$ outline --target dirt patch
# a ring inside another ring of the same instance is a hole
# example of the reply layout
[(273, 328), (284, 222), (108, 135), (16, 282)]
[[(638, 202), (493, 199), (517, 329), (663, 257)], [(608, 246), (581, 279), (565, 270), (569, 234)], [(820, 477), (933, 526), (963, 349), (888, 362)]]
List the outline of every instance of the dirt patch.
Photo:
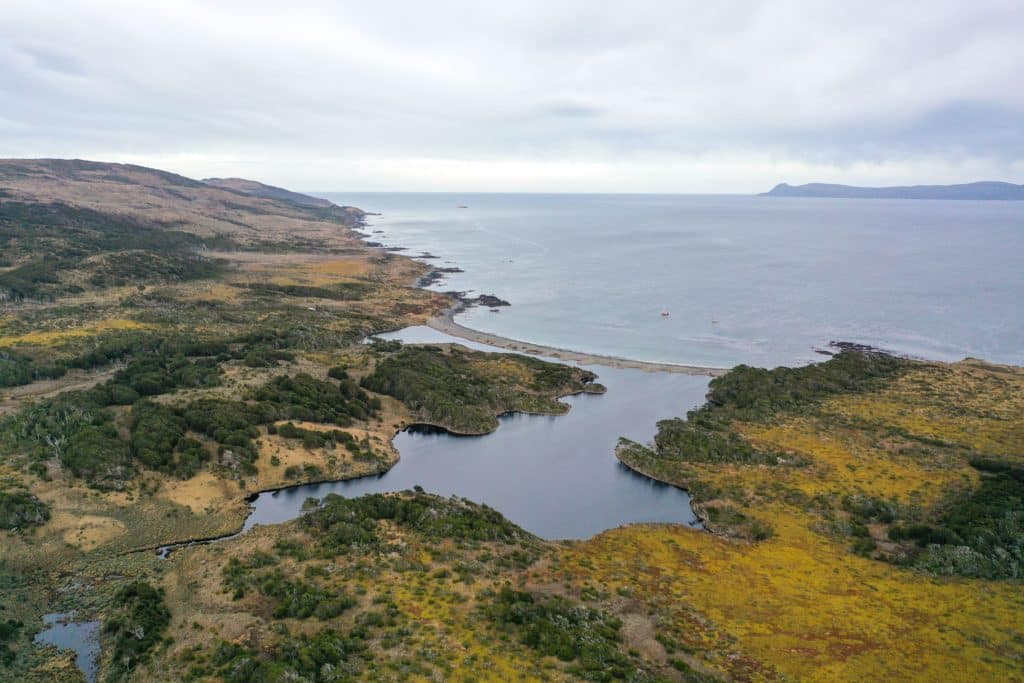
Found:
[[(398, 459), (397, 452), (390, 443), (390, 432), (385, 434), (380, 431), (355, 428), (346, 428), (342, 430), (350, 434), (358, 441), (368, 439), (377, 458), (372, 460), (358, 460), (346, 449), (339, 445), (332, 449), (322, 448), (306, 448), (299, 439), (288, 439), (275, 435), (264, 435), (261, 440), (260, 454), (256, 464), (259, 473), (255, 479), (249, 482), (249, 489), (262, 490), (297, 484), (310, 479), (310, 474), (302, 470), (307, 466), (315, 466), (320, 472), (323, 479), (355, 478), (374, 474), (391, 467)], [(316, 431), (330, 431), (338, 428), (334, 426), (315, 423), (292, 421), (299, 428)], [(298, 468), (300, 475), (296, 478), (287, 478), (284, 473), (290, 468)]]
[(123, 535), (126, 530), (124, 523), (111, 517), (92, 515), (74, 515), (68, 512), (61, 511), (54, 514), (52, 522), (55, 530), (61, 533), (62, 540), (87, 552), (106, 544)]
[(648, 662), (656, 662), (660, 664), (666, 662), (666, 652), (661, 643), (656, 640), (656, 629), (653, 623), (646, 617), (640, 614), (630, 613), (621, 616), (622, 626), (622, 637), (627, 650), (635, 650), (639, 652), (644, 660)]
[(195, 513), (211, 512), (222, 508), (227, 504), (235, 504), (237, 499), (242, 495), (237, 485), (210, 472), (202, 472), (187, 480), (169, 482), (162, 487), (158, 496), (175, 503), (188, 507)]
[(111, 378), (116, 370), (111, 368), (98, 372), (90, 372), (78, 370), (69, 371), (64, 377), (54, 379), (42, 380), (6, 390), (4, 399), (0, 403), (0, 414), (7, 412), (15, 412), (25, 405), (25, 399), (42, 399), (54, 396), (62, 392), (78, 390), (83, 391)]

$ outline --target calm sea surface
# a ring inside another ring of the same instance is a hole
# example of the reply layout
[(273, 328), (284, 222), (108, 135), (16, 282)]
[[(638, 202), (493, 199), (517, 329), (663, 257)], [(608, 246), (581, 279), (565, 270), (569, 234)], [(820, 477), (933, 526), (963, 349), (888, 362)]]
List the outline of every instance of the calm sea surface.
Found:
[(770, 366), (820, 360), (813, 350), (835, 339), (866, 343), (930, 359), (955, 360), (968, 356), (1024, 365), (1024, 202), (799, 199), (732, 196), (460, 194), (369, 194), (322, 194), (333, 201), (384, 214), (370, 219), (371, 240), (439, 256), (428, 263), (465, 269), (433, 287), (495, 294), (513, 303), (498, 314), (477, 308), (458, 318), (466, 326), (526, 341), (590, 352), (647, 360), (718, 366), (742, 363)]

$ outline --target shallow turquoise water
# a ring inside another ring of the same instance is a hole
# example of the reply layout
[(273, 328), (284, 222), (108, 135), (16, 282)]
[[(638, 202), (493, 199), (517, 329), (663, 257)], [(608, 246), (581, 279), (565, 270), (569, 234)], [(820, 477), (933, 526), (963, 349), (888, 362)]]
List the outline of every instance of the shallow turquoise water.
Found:
[(744, 363), (769, 366), (821, 359), (813, 350), (835, 339), (861, 342), (931, 359), (956, 360), (970, 355), (998, 362), (1024, 364), (1024, 202), (852, 200), (710, 196), (423, 194), (370, 194), (324, 194), (330, 199), (384, 214), (370, 219), (371, 240), (440, 256), (427, 263), (464, 268), (433, 288), (494, 293), (514, 304), (497, 314), (478, 308), (459, 318), (470, 327), (530, 342), (644, 360), (723, 366)]

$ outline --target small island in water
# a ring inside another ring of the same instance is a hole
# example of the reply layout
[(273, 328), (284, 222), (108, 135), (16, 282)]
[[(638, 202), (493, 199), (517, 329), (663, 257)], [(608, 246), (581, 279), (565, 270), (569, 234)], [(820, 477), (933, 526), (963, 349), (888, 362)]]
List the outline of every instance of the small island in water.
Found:
[(770, 191), (758, 196), (781, 197), (852, 198), (865, 199), (944, 199), (967, 200), (1024, 200), (1024, 185), (1017, 185), (1007, 182), (984, 181), (963, 184), (943, 185), (926, 185), (879, 187), (861, 187), (837, 184), (813, 183), (800, 185), (778, 184)]

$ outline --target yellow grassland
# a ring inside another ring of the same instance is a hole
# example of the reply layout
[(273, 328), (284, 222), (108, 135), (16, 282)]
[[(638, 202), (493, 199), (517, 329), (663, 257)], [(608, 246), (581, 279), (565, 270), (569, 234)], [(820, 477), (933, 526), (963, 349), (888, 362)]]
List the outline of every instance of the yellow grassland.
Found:
[[(307, 565), (326, 566), (333, 577), (324, 582), (357, 597), (357, 606), (328, 621), (287, 619), (279, 620), (292, 633), (314, 632), (325, 628), (350, 629), (360, 614), (381, 609), (374, 600), (386, 599), (397, 607), (402, 625), (412, 632), (411, 638), (397, 647), (383, 647), (378, 641), (370, 641), (371, 659), (377, 663), (376, 671), (362, 671), (361, 680), (395, 680), (397, 667), (390, 670), (385, 664), (410, 659), (426, 666), (430, 674), (407, 673), (401, 680), (502, 681), (570, 680), (553, 658), (539, 659), (529, 649), (513, 642), (500, 642), (495, 633), (479, 623), (477, 594), (491, 581), (460, 582), (451, 570), (458, 561), (468, 561), (485, 551), (497, 555), (509, 550), (500, 544), (475, 544), (471, 552), (449, 540), (431, 541), (390, 526), (387, 539), (401, 550), (381, 558), (357, 553), (336, 557), (328, 562), (283, 560), (278, 567), (288, 575), (301, 577)], [(256, 551), (271, 552), (279, 538), (312, 542), (291, 525), (257, 528), (241, 538), (182, 554), (163, 582), (174, 614), (171, 632), (175, 642), (163, 659), (146, 670), (147, 680), (179, 681), (185, 666), (179, 656), (193, 646), (209, 646), (212, 637), (249, 645), (269, 646), (278, 638), (269, 627), (267, 602), (253, 590), (239, 602), (223, 590), (221, 569), (231, 556), (244, 560)], [(366, 568), (353, 579), (340, 577), (359, 565)], [(430, 663), (422, 653), (432, 653)]]
[[(878, 392), (829, 399), (812, 415), (782, 418), (770, 424), (735, 424), (740, 433), (759, 445), (801, 454), (811, 462), (806, 468), (688, 465), (688, 480), (730, 490), (729, 503), (773, 527), (774, 536), (759, 543), (736, 541), (673, 526), (637, 526), (610, 531), (568, 552), (577, 578), (636, 589), (649, 600), (677, 602), (694, 608), (764, 667), (762, 672), (808, 680), (1024, 680), (1024, 628), (1020, 616), (1024, 600), (1019, 582), (933, 577), (851, 553), (848, 539), (834, 537), (819, 530), (820, 517), (811, 507), (785, 503), (776, 492), (795, 488), (808, 495), (861, 493), (931, 508), (957, 488), (973, 486), (978, 474), (965, 462), (970, 452), (1020, 459), (1024, 433), (1024, 370), (967, 362), (948, 365), (924, 364)], [(959, 449), (918, 449), (911, 454), (902, 452), (908, 434), (940, 439)]]
[(47, 330), (34, 331), (16, 335), (0, 336), (0, 346), (38, 346), (45, 347), (59, 344), (73, 338), (94, 336), (103, 332), (116, 330), (148, 329), (154, 326), (127, 319), (115, 318), (100, 321), (69, 329)]

